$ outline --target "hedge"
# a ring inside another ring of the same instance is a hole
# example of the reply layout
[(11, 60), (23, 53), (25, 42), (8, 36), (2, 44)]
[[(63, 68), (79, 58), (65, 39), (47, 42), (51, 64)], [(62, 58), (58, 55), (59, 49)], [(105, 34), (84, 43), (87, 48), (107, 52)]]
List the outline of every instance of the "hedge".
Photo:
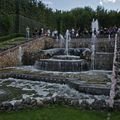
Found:
[(15, 34), (10, 34), (6, 36), (0, 37), (0, 42), (6, 41), (10, 39), (12, 39), (16, 37), (25, 37), (25, 35), (20, 33), (13, 33)]

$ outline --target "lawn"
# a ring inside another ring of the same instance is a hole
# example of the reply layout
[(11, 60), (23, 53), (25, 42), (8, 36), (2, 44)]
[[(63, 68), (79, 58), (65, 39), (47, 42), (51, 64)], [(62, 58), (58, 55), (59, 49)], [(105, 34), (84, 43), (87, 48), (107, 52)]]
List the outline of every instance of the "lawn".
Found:
[(15, 37), (17, 38), (10, 39), (6, 41), (0, 42), (0, 49), (7, 49), (11, 47), (15, 46), (24, 42), (25, 42), (25, 38), (23, 37)]
[[(0, 120), (107, 120), (107, 112), (87, 111), (84, 110), (84, 111), (78, 109), (70, 108), (59, 106), (51, 106), (53, 107), (44, 108), (37, 110), (28, 110), (17, 112), (4, 113), (0, 113)], [(119, 111), (117, 114), (117, 112), (115, 113), (111, 113), (111, 119), (109, 120), (120, 120), (120, 116)]]

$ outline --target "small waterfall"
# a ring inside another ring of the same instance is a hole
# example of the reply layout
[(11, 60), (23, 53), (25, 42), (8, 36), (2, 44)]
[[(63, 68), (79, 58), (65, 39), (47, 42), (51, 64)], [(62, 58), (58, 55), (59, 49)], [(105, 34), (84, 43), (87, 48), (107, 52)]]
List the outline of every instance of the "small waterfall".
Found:
[(115, 76), (117, 75), (115, 74), (116, 66), (114, 64), (116, 61), (117, 47), (117, 33), (115, 36), (115, 43), (114, 52), (113, 65), (112, 75), (111, 82), (111, 87), (110, 92), (109, 105), (111, 107), (113, 107), (115, 95), (115, 91), (116, 83), (117, 81)]
[(22, 65), (22, 61), (23, 51), (21, 46), (19, 46), (19, 50), (18, 57), (20, 65)]

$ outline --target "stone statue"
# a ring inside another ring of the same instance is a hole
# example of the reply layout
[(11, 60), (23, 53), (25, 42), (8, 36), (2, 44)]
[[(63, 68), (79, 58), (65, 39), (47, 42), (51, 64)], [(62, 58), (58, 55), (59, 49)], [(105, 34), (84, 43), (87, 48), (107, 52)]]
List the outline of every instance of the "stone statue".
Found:
[(30, 29), (27, 25), (26, 30), (26, 38), (29, 39), (30, 37)]

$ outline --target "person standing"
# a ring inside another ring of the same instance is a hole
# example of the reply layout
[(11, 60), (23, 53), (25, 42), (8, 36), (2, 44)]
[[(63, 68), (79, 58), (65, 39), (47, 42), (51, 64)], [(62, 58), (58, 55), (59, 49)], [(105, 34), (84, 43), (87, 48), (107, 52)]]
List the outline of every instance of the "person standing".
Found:
[(42, 31), (40, 27), (39, 32), (39, 37), (41, 37)]
[(51, 33), (50, 29), (48, 29), (47, 32), (47, 36), (50, 37)]
[(75, 30), (76, 29), (72, 28), (71, 33), (71, 37), (74, 38), (75, 34)]

